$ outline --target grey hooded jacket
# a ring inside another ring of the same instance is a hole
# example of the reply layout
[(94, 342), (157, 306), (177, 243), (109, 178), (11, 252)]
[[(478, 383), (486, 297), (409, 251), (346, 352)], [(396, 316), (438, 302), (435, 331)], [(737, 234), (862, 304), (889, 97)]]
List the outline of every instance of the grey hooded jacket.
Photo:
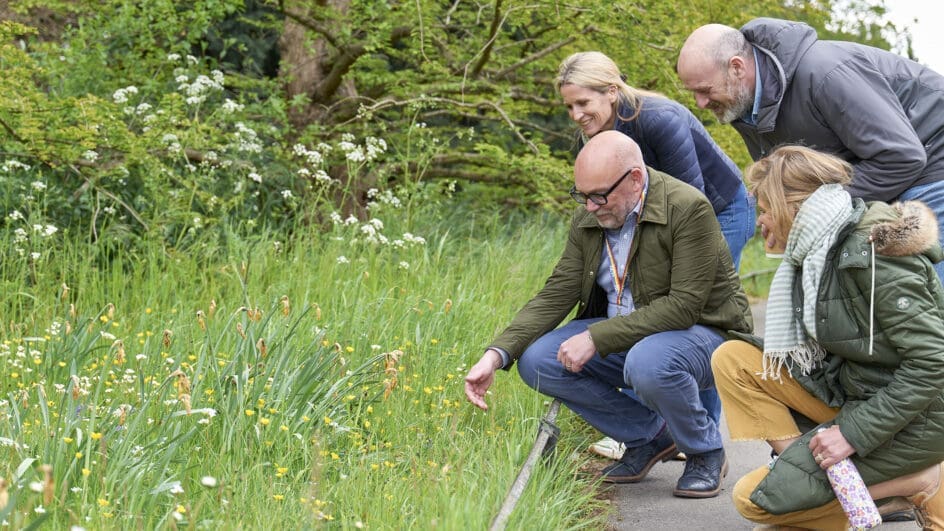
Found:
[(803, 23), (759, 17), (742, 27), (741, 31), (756, 50), (762, 81), (761, 105), (756, 126), (737, 119), (732, 124), (743, 138), (753, 159), (758, 160), (779, 144), (800, 144), (834, 154), (853, 164), (855, 173), (849, 192), (854, 196), (869, 200), (890, 201), (912, 186), (944, 180), (944, 76), (917, 63), (881, 49), (850, 42), (819, 40), (814, 29)]

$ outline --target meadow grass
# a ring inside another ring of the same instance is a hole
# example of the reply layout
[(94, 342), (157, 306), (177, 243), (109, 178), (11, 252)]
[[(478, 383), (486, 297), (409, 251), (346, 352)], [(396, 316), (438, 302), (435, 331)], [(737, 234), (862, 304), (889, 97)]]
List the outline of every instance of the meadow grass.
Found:
[[(547, 401), (524, 386), (514, 372), (500, 374), (489, 398), (490, 410), (482, 413), (465, 402), (462, 377), (488, 342), (542, 283), (557, 259), (564, 237), (562, 219), (458, 213), (426, 222), (422, 239), (401, 245), (365, 243), (355, 225), (321, 230), (300, 228), (292, 235), (261, 233), (249, 239), (228, 231), (207, 234), (189, 249), (167, 249), (153, 243), (128, 251), (61, 238), (59, 246), (44, 250), (42, 261), (6, 260), (0, 268), (5, 289), (0, 296), (0, 435), (1, 470), (8, 502), (0, 515), (14, 530), (43, 522), (52, 528), (312, 528), (371, 529), (485, 528), (494, 516), (536, 436)], [(509, 525), (560, 529), (600, 527), (605, 517), (588, 476), (580, 473), (589, 430), (567, 411), (559, 417), (565, 430), (556, 460), (536, 472)], [(407, 217), (392, 217), (382, 231), (390, 235), (406, 232)]]
[[(154, 242), (129, 251), (62, 238), (60, 246), (45, 250), (43, 261), (6, 260), (0, 268), (5, 289), (0, 295), (0, 454), (7, 501), (0, 518), (16, 530), (44, 521), (53, 528), (253, 528), (428, 529), (487, 528), (535, 439), (548, 400), (527, 388), (513, 371), (498, 375), (483, 413), (464, 399), (463, 376), (485, 345), (543, 283), (558, 257), (566, 234), (563, 217), (453, 211), (389, 217), (381, 232), (392, 236), (376, 244), (364, 240), (362, 224), (338, 224), (327, 230), (300, 227), (291, 236), (262, 232), (250, 238), (225, 230), (206, 234), (190, 249), (167, 249)], [(510, 528), (578, 529), (604, 526), (606, 512), (584, 467), (586, 443), (599, 435), (564, 408), (558, 422), (563, 432), (554, 461), (536, 470), (509, 523)], [(767, 265), (756, 241), (746, 254), (746, 268)], [(412, 235), (410, 225), (423, 226), (423, 235)]]

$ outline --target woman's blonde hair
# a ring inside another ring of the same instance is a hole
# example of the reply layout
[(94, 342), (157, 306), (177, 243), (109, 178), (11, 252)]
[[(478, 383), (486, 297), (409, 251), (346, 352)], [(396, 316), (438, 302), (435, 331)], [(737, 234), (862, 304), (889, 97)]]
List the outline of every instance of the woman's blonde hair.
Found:
[(633, 115), (628, 117), (618, 116), (622, 121), (632, 121), (638, 116), (644, 97), (662, 97), (658, 93), (637, 89), (628, 85), (624, 80), (615, 62), (603, 53), (596, 51), (574, 53), (560, 64), (558, 75), (555, 81), (555, 88), (559, 94), (562, 85), (570, 84), (604, 93), (613, 85), (617, 88), (620, 100), (634, 110)]
[(852, 166), (840, 158), (805, 147), (794, 145), (785, 145), (777, 148), (768, 155), (747, 167), (745, 174), (749, 188), (758, 201), (766, 204), (766, 209), (777, 229), (775, 236), (780, 242), (786, 242), (794, 219), (802, 203), (820, 187), (826, 184), (838, 184), (845, 185), (850, 182), (853, 174)]

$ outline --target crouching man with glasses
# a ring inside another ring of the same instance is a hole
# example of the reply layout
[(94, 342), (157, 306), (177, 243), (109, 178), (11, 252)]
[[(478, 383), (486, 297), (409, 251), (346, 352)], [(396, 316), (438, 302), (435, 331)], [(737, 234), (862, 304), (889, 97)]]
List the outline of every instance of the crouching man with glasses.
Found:
[[(750, 310), (710, 202), (699, 190), (663, 173), (646, 168), (638, 145), (623, 133), (607, 131), (594, 136), (580, 152), (574, 166), (575, 183), (569, 194), (582, 206), (575, 210), (564, 252), (544, 287), (522, 308), (503, 333), (495, 339), (465, 377), (466, 398), (479, 408), (488, 409), (484, 399), (498, 369), (508, 369), (517, 360), (519, 373), (527, 385), (548, 396), (555, 397), (598, 430), (627, 447), (622, 458), (602, 471), (604, 481), (619, 483), (639, 482), (658, 461), (667, 461), (683, 450), (689, 458), (674, 491), (675, 496), (698, 498), (717, 496), (727, 467), (719, 426), (711, 419), (699, 398), (699, 391), (715, 386), (710, 365), (712, 352), (727, 338), (728, 331), (749, 332), (753, 327)], [(578, 317), (556, 329), (576, 306)], [(619, 388), (632, 388), (633, 394), (620, 393)]]

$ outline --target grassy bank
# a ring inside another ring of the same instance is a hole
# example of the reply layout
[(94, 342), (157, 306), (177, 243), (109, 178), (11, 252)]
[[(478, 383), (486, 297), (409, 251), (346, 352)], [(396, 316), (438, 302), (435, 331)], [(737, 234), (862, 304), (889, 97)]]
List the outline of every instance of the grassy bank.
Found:
[[(547, 402), (524, 386), (513, 372), (497, 377), (487, 414), (473, 409), (464, 399), (462, 377), (481, 350), (543, 282), (558, 257), (565, 233), (558, 217), (506, 217), (455, 212), (444, 219), (430, 214), (411, 224), (392, 209), (365, 223), (339, 219), (328, 232), (300, 227), (292, 236), (263, 233), (248, 239), (229, 232), (207, 234), (189, 249), (168, 250), (155, 245), (128, 252), (77, 242), (65, 235), (38, 260), (6, 260), (2, 266), (2, 325), (0, 329), (0, 431), (1, 475), (10, 501), (0, 514), (14, 529), (48, 519), (53, 528), (81, 527), (304, 528), (487, 528), (533, 441)], [(566, 410), (558, 420), (564, 432), (554, 464), (537, 470), (509, 525), (515, 528), (599, 528), (605, 515), (593, 494), (592, 479), (581, 475), (582, 449), (594, 433)], [(765, 262), (756, 244), (744, 258), (747, 269)]]
[[(380, 223), (339, 222), (328, 232), (300, 229), (292, 236), (262, 234), (249, 240), (230, 233), (208, 234), (190, 249), (168, 250), (155, 245), (134, 252), (110, 251), (64, 236), (38, 260), (7, 260), (3, 262), (2, 325), (0, 329), (0, 434), (1, 471), (9, 502), (0, 517), (16, 529), (47, 519), (53, 528), (86, 527), (302, 528), (321, 525), (340, 528), (484, 528), (493, 517), (533, 441), (545, 404), (511, 373), (499, 376), (488, 413), (477, 412), (464, 401), (462, 377), (483, 346), (540, 285), (555, 261), (564, 235), (559, 220), (460, 216), (423, 224), (423, 234), (411, 234), (404, 219), (391, 213)], [(589, 480), (576, 474), (580, 463), (569, 456), (588, 437), (581, 423), (565, 412), (561, 459), (537, 472), (510, 525), (522, 527), (539, 519), (544, 528), (600, 527)]]

